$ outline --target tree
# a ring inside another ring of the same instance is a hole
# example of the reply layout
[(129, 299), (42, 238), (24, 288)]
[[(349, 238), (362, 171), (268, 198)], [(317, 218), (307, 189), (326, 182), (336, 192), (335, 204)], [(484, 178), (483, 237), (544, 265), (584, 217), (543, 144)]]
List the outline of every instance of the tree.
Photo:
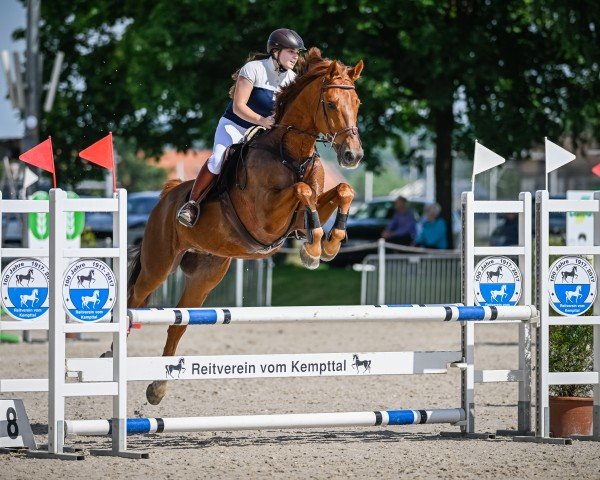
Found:
[[(326, 20), (327, 27), (349, 32), (338, 36), (337, 48), (366, 57), (365, 76), (371, 76), (366, 92), (362, 92), (364, 124), (381, 132), (373, 140), (381, 147), (390, 137), (399, 139), (395, 146), (399, 154), (411, 154), (398, 135), (399, 131), (415, 131), (424, 126), (435, 147), (436, 173), (436, 195), (445, 219), (451, 221), (452, 194), (451, 187), (453, 157), (458, 154), (471, 155), (475, 137), (506, 156), (520, 157), (546, 135), (557, 138), (567, 135), (575, 139), (582, 138), (599, 119), (597, 94), (600, 84), (598, 80), (598, 32), (600, 9), (594, 2), (567, 3), (547, 0), (490, 2), (473, 0), (433, 1), (429, 0), (409, 1), (386, 0), (377, 2), (362, 0), (347, 10), (356, 14), (353, 20), (346, 18), (336, 24), (332, 17)], [(326, 4), (337, 10), (333, 1)]]
[(598, 134), (599, 104), (598, 32), (600, 5), (593, 2), (561, 2), (557, 0), (509, 0), (498, 2), (483, 0), (346, 0), (279, 2), (257, 0), (253, 2), (194, 0), (122, 0), (68, 0), (43, 1), (42, 51), (51, 54), (60, 49), (66, 52), (66, 69), (53, 112), (44, 120), (43, 129), (54, 134), (57, 143), (70, 147), (60, 157), (59, 174), (76, 177), (82, 173), (72, 153), (104, 135), (109, 129), (151, 155), (158, 155), (166, 144), (184, 151), (202, 141), (210, 143), (217, 121), (224, 108), (232, 70), (241, 65), (249, 51), (262, 49), (269, 31), (284, 25), (300, 31), (308, 45), (319, 45), (327, 57), (341, 58), (350, 64), (364, 57), (367, 66), (357, 88), (362, 101), (359, 123), (368, 165), (377, 167), (377, 149), (390, 144), (404, 160), (414, 154), (404, 143), (405, 133), (418, 134), (422, 141), (435, 144), (437, 201), (442, 205), (442, 214), (450, 223), (452, 202), (451, 184), (453, 159), (457, 154), (471, 156), (475, 137), (504, 156), (520, 157), (546, 135), (557, 138), (567, 135), (577, 141)]

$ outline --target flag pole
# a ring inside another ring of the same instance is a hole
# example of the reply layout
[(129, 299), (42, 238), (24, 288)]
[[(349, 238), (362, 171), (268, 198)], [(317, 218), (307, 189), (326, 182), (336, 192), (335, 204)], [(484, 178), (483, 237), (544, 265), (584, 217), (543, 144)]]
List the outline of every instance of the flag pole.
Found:
[[(475, 174), (475, 163), (472, 170), (471, 190), (474, 196), (474, 192)], [(475, 139), (475, 152), (477, 149), (477, 145), (478, 141), (479, 140)], [(474, 156), (475, 158), (475, 153)]]
[(51, 136), (50, 134), (48, 137), (49, 142), (50, 140), (50, 145), (52, 154), (53, 166), (52, 173), (53, 181), (53, 185), (55, 189), (57, 188), (56, 173), (56, 167), (54, 161), (53, 150)]
[(111, 171), (113, 183), (113, 193), (116, 193), (117, 189), (116, 184), (116, 174), (115, 170), (114, 151), (114, 147), (112, 135), (112, 132), (109, 132), (111, 147), (112, 167), (112, 171)]
[(545, 160), (544, 164), (545, 168), (545, 190), (548, 191), (549, 183), (548, 165), (547, 164), (548, 161), (547, 156), (547, 142), (548, 140), (546, 136), (544, 137), (545, 153)]

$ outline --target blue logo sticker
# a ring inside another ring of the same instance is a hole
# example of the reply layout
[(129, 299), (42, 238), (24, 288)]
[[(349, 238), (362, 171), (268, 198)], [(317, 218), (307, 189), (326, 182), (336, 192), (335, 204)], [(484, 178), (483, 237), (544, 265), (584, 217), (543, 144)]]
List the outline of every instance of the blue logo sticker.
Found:
[(595, 271), (592, 266), (585, 258), (576, 256), (564, 256), (555, 261), (550, 267), (549, 278), (549, 285), (550, 305), (558, 314), (566, 316), (576, 316), (581, 315), (587, 311), (592, 305), (596, 296), (597, 282)]
[(49, 301), (48, 297), (49, 283), (49, 270), (46, 264), (39, 259), (31, 258), (22, 258), (13, 261), (6, 266), (2, 273), (2, 283), (1, 287), (2, 303), (8, 315), (17, 320), (31, 321), (48, 318)]
[(70, 265), (64, 274), (62, 287), (64, 306), (70, 318), (82, 322), (96, 322), (110, 317), (116, 298), (116, 280), (113, 272), (107, 264), (97, 259), (78, 260)]
[(520, 298), (522, 291), (522, 277), (519, 267), (508, 257), (500, 256), (498, 257), (487, 257), (480, 261), (475, 268), (474, 288), (475, 292), (475, 301), (477, 305), (512, 306), (516, 305)]

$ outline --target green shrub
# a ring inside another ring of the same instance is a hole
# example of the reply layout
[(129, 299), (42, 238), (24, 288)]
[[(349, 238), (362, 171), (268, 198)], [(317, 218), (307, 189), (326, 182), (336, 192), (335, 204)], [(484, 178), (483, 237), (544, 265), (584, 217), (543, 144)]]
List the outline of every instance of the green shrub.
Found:
[[(589, 325), (550, 326), (550, 345), (549, 366), (550, 372), (579, 372), (592, 371), (593, 365), (593, 327)], [(560, 396), (583, 397), (590, 396), (592, 391), (591, 385), (550, 385), (550, 395)]]

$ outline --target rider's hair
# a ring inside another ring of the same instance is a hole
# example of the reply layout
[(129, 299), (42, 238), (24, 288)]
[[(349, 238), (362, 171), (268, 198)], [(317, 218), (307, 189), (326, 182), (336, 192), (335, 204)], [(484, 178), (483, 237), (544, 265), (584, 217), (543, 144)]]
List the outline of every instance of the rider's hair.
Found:
[[(251, 53), (248, 57), (244, 63), (245, 64), (251, 61), (259, 60), (263, 60), (272, 56), (271, 54), (262, 52), (263, 53)], [(235, 89), (236, 83), (238, 79), (241, 67), (232, 74), (233, 84), (229, 90), (229, 97), (233, 100), (235, 93)], [(297, 73), (303, 70), (302, 69), (304, 60), (302, 56), (299, 56), (296, 64), (293, 70)]]

